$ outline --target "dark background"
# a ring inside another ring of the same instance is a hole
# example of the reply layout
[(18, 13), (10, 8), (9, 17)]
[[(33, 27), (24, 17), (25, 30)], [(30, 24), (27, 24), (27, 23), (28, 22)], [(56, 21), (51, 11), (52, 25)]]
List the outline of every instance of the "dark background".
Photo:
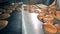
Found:
[(55, 0), (21, 0), (26, 4), (43, 4), (48, 6), (52, 4), (51, 3)]

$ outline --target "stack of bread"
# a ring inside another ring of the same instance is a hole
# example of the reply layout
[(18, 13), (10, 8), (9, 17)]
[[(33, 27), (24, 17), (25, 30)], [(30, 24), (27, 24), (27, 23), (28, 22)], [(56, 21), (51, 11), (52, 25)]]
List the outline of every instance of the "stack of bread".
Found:
[[(38, 16), (37, 17), (39, 20), (44, 20), (42, 21), (43, 22), (43, 28), (46, 34), (56, 34), (57, 32), (60, 33), (60, 27), (59, 26), (60, 26), (60, 24), (54, 24), (54, 21), (53, 21), (56, 16), (58, 19), (60, 19), (60, 12), (59, 11), (55, 11), (56, 5), (50, 6), (48, 7), (47, 6), (45, 8), (44, 7), (42, 7), (41, 3), (40, 5), (29, 5), (29, 6), (25, 6), (24, 9), (25, 10), (31, 13), (38, 13)], [(41, 9), (41, 7), (43, 8)], [(44, 6), (44, 5), (43, 5)], [(40, 8), (40, 9), (39, 9)], [(44, 9), (43, 9), (44, 8)]]
[(14, 11), (16, 7), (16, 10), (18, 10), (17, 6), (18, 8), (18, 3), (13, 4), (15, 5), (11, 5), (6, 9), (4, 9), (0, 8), (0, 30), (6, 27), (8, 24), (7, 18), (9, 18), (11, 13), (12, 13), (13, 9)]

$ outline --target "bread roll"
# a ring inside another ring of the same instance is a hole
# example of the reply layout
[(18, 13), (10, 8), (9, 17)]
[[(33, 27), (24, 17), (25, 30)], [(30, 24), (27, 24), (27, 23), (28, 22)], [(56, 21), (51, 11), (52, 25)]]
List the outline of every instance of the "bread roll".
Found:
[(40, 8), (45, 9), (48, 7), (48, 6), (41, 4), (36, 5)]
[(41, 10), (40, 12), (39, 10), (39, 15), (45, 15), (47, 13), (43, 10)]
[(55, 10), (54, 12), (54, 9), (50, 9), (52, 8), (48, 9), (48, 13), (50, 14), (54, 14)]
[(8, 25), (8, 21), (4, 20), (0, 20), (0, 30), (4, 28)]
[(57, 28), (55, 26), (45, 23), (44, 22), (43, 27), (46, 32), (52, 33), (56, 33), (57, 32)]
[(60, 11), (56, 11), (56, 17), (60, 17)]
[(5, 13), (8, 13), (9, 14), (13, 12), (13, 10), (8, 9), (8, 11), (7, 9)]
[(52, 5), (54, 6), (51, 6), (49, 7), (53, 9), (56, 8), (56, 5)]
[(44, 18), (44, 15), (39, 15), (36, 17), (40, 20)]
[(10, 14), (6, 13), (1, 15), (0, 14), (0, 19), (6, 19), (10, 17)]
[(56, 27), (59, 33), (60, 33), (60, 24), (55, 24)]
[(47, 15), (43, 18), (44, 22), (46, 22), (48, 24), (53, 24), (53, 16), (51, 15)]

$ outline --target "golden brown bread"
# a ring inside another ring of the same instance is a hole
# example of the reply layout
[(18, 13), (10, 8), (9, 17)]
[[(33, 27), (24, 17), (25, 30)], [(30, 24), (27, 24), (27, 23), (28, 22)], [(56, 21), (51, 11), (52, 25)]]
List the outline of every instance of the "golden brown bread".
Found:
[(47, 13), (43, 10), (41, 10), (40, 12), (39, 10), (39, 15), (45, 15)]
[(60, 33), (60, 24), (55, 24), (56, 27), (59, 33)]
[(56, 16), (59, 17), (60, 17), (60, 11), (56, 11)]
[(50, 33), (56, 33), (57, 32), (57, 28), (55, 26), (45, 23), (43, 25), (44, 30)]
[(43, 19), (45, 23), (50, 24), (54, 25), (53, 24), (53, 16), (51, 15), (46, 15)]
[(54, 17), (59, 20), (60, 20), (60, 11), (56, 11)]
[(51, 5), (53, 6), (48, 6), (53, 9), (56, 8), (56, 5)]
[(50, 9), (52, 8), (48, 9), (48, 13), (50, 14), (54, 14), (54, 9)]
[(36, 17), (40, 20), (44, 18), (44, 15), (39, 15)]

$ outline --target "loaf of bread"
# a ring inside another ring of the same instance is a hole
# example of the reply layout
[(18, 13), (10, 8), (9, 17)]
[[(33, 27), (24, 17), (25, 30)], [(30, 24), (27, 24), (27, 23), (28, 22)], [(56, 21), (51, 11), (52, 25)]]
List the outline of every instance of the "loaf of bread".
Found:
[(8, 25), (8, 21), (4, 20), (0, 20), (0, 30), (4, 28)]
[(46, 32), (52, 33), (56, 33), (57, 32), (57, 28), (55, 26), (45, 23), (44, 22), (43, 27)]
[(49, 7), (53, 9), (56, 8), (56, 5), (52, 5), (54, 6), (51, 6)]
[(43, 19), (45, 23), (50, 24), (54, 25), (53, 24), (53, 16), (51, 15), (46, 15)]
[(10, 17), (10, 14), (6, 13), (1, 15), (0, 14), (0, 19), (6, 19)]
[(59, 20), (60, 20), (60, 11), (56, 11), (55, 16), (54, 17)]
[(50, 9), (52, 8), (48, 9), (48, 13), (50, 14), (54, 14), (55, 10), (54, 12), (54, 9)]
[(55, 24), (56, 27), (59, 33), (60, 33), (60, 24)]
[(40, 8), (45, 9), (48, 7), (48, 6), (41, 4), (36, 5)]
[(44, 18), (44, 15), (39, 15), (36, 17), (40, 20)]
[(56, 11), (56, 17), (60, 17), (60, 11)]

